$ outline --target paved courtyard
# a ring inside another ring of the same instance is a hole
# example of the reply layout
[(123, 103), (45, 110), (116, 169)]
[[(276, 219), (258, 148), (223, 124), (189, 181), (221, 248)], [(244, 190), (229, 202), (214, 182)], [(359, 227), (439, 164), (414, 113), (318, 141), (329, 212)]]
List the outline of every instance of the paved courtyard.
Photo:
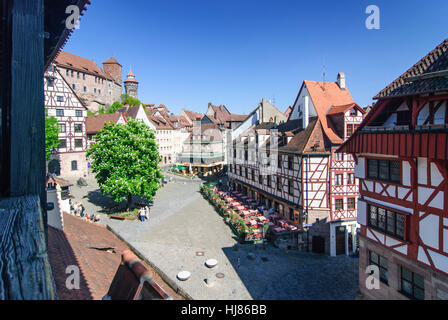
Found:
[[(199, 183), (177, 179), (158, 191), (157, 196), (151, 209), (150, 219), (146, 222), (113, 220), (104, 217), (100, 222), (108, 225), (173, 280), (194, 299), (295, 299), (338, 299), (343, 300), (355, 298), (358, 286), (358, 259), (342, 256), (334, 257), (294, 251), (287, 252), (270, 246), (265, 250), (251, 245), (240, 245), (230, 229), (199, 192)], [(101, 212), (105, 207), (109, 207), (113, 204), (99, 193), (96, 181), (88, 179), (89, 186), (81, 188), (77, 186), (72, 187), (72, 194), (83, 203), (88, 211)], [(193, 274), (190, 279), (184, 282), (177, 280), (176, 274), (185, 269)], [(218, 259), (218, 265), (211, 270), (203, 264), (210, 258)], [(248, 253), (253, 253), (255, 258), (249, 259)], [(217, 278), (217, 273), (222, 273), (225, 277)], [(211, 286), (205, 283), (205, 279), (211, 280)]]

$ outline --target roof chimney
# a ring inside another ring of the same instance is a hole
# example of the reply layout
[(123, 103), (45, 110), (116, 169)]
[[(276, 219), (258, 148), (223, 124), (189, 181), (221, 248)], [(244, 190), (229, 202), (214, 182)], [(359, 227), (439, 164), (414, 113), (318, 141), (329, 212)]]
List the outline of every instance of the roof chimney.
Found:
[(337, 82), (341, 90), (345, 90), (346, 88), (346, 83), (345, 74), (341, 72), (339, 72), (337, 78)]

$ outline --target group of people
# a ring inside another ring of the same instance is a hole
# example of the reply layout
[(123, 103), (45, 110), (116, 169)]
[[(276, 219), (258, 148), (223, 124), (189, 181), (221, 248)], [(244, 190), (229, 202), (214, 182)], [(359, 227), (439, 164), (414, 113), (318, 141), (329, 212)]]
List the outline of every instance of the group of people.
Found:
[(88, 220), (96, 222), (99, 221), (99, 217), (97, 217), (93, 212), (90, 216), (89, 214), (85, 212), (85, 208), (82, 203), (78, 202), (72, 205), (73, 213), (76, 215), (82, 217), (80, 218), (85, 218)]
[(147, 219), (149, 219), (149, 216), (150, 210), (148, 206), (144, 206), (139, 209), (139, 218), (141, 222), (143, 222)]

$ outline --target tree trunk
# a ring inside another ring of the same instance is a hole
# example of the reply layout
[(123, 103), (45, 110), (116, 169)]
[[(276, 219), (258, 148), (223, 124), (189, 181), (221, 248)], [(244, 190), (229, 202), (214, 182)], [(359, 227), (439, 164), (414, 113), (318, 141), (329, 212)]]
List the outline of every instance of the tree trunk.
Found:
[(127, 204), (127, 212), (130, 212), (131, 207), (132, 203), (132, 195), (128, 195)]

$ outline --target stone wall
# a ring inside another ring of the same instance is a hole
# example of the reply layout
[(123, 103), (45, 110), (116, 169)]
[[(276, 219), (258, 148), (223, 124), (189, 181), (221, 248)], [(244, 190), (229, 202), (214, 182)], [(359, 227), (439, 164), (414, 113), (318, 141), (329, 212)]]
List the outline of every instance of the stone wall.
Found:
[[(361, 299), (390, 300), (407, 300), (407, 297), (399, 292), (401, 289), (401, 266), (423, 277), (425, 285), (425, 300), (448, 300), (448, 277), (420, 264), (381, 246), (364, 237), (360, 236), (359, 269), (359, 276), (360, 290), (362, 295)], [(369, 263), (369, 251), (372, 251), (388, 260), (388, 285), (380, 281), (380, 289), (367, 289), (366, 282), (368, 275), (365, 271)]]
[[(122, 86), (117, 84), (113, 81), (109, 80), (89, 74), (80, 72), (78, 78), (78, 71), (73, 71), (73, 77), (72, 74), (72, 70), (61, 67), (58, 67), (61, 74), (79, 97), (83, 99), (90, 111), (94, 112), (98, 111), (98, 105), (110, 105), (115, 101), (119, 100), (122, 93)], [(84, 80), (83, 74), (86, 76)], [(73, 89), (73, 83), (75, 86)]]
[[(76, 153), (63, 153), (58, 155), (57, 157), (60, 163), (61, 172), (60, 177), (72, 180), (87, 176), (88, 175), (88, 171), (86, 157), (86, 152), (78, 152)], [(77, 170), (73, 171), (72, 168), (72, 161), (77, 161)]]

